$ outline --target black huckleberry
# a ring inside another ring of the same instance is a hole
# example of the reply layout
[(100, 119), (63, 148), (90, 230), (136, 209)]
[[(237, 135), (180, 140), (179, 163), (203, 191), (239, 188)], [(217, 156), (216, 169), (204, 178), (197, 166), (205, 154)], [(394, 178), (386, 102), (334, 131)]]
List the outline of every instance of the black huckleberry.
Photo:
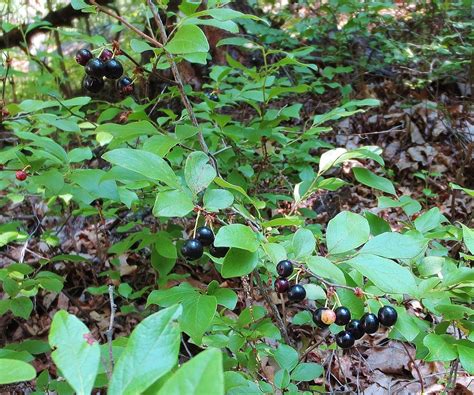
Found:
[(102, 78), (97, 78), (89, 76), (86, 76), (83, 81), (83, 88), (89, 91), (94, 93), (98, 93), (104, 86), (104, 82)]
[(124, 95), (132, 94), (134, 87), (132, 79), (126, 76), (122, 76), (117, 82), (117, 87), (120, 93)]
[(104, 48), (99, 57), (99, 59), (105, 62), (113, 58), (113, 52), (110, 50), (106, 48)]
[(351, 319), (351, 314), (350, 310), (346, 307), (345, 306), (341, 306), (337, 308), (336, 308), (335, 312), (336, 316), (335, 324), (338, 325), (343, 326), (347, 324), (348, 324)]
[(85, 48), (78, 51), (75, 56), (75, 59), (77, 63), (83, 66), (85, 66), (89, 60), (91, 60), (93, 57), (92, 53), (87, 49), (86, 50)]
[(203, 246), (209, 246), (213, 243), (215, 238), (213, 232), (210, 228), (206, 226), (203, 226), (196, 229), (196, 238), (201, 242)]
[(353, 333), (344, 330), (344, 331), (339, 332), (336, 336), (336, 344), (340, 347), (344, 349), (351, 348), (354, 344), (356, 339), (355, 338), (353, 334)]
[(398, 317), (397, 311), (391, 306), (384, 306), (379, 309), (378, 314), (378, 319), (382, 325), (386, 326), (387, 327), (393, 326), (396, 322)]
[(365, 313), (361, 318), (361, 324), (363, 329), (365, 333), (370, 334), (376, 333), (379, 327), (379, 321), (376, 315), (372, 313)]
[(184, 257), (190, 260), (196, 260), (202, 257), (203, 253), (203, 247), (200, 241), (196, 239), (188, 239), (184, 244), (181, 249), (181, 252)]
[(228, 251), (229, 251), (229, 247), (217, 247), (212, 244), (209, 248), (209, 252), (212, 256), (217, 258), (221, 258), (225, 257)]
[(356, 340), (362, 338), (365, 333), (362, 327), (362, 324), (360, 320), (354, 319), (353, 319), (345, 326), (345, 330), (349, 332), (353, 335)]
[(299, 284), (294, 284), (296, 285), (291, 286), (288, 292), (288, 299), (292, 301), (300, 301), (304, 300), (306, 296), (306, 292), (303, 286)]
[(336, 318), (335, 315), (334, 311), (328, 308), (324, 307), (316, 309), (313, 313), (313, 320), (317, 326), (322, 327), (320, 328), (325, 328), (334, 323)]
[(291, 261), (287, 260), (281, 260), (277, 265), (276, 269), (279, 276), (283, 277), (287, 277), (291, 275), (293, 271), (293, 265)]
[(289, 281), (285, 278), (279, 278), (275, 280), (274, 287), (276, 292), (279, 293), (284, 293), (288, 291), (289, 287)]
[(110, 59), (105, 62), (105, 65), (104, 76), (109, 79), (117, 79), (121, 77), (123, 73), (123, 67), (121, 63), (118, 60), (114, 59)]
[(105, 63), (101, 60), (98, 58), (94, 58), (90, 60), (89, 60), (86, 65), (85, 67), (85, 71), (88, 75), (96, 78), (100, 78), (104, 76), (105, 68)]

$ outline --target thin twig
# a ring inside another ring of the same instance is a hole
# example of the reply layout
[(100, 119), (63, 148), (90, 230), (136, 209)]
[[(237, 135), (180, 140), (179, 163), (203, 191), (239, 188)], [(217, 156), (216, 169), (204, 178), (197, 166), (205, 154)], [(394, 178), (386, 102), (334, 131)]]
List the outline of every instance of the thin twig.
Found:
[(109, 369), (107, 373), (110, 381), (112, 374), (114, 366), (113, 347), (113, 337), (114, 327), (115, 315), (117, 307), (114, 301), (114, 285), (109, 285), (108, 289), (110, 305), (110, 317), (108, 330), (106, 331), (106, 335), (108, 343), (109, 353)]
[(421, 388), (421, 392), (423, 395), (424, 391), (424, 382), (423, 377), (419, 368), (417, 364), (411, 355), (405, 344), (402, 342), (400, 342), (405, 350), (406, 353), (413, 365), (417, 373)]

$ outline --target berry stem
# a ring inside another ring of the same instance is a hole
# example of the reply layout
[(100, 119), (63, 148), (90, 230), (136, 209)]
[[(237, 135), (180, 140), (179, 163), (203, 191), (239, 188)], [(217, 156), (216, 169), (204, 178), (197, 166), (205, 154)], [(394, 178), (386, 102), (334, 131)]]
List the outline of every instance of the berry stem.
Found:
[(196, 233), (198, 225), (198, 223), (200, 215), (201, 210), (198, 210), (196, 219), (194, 228), (193, 233), (193, 238), (197, 237), (196, 236)]

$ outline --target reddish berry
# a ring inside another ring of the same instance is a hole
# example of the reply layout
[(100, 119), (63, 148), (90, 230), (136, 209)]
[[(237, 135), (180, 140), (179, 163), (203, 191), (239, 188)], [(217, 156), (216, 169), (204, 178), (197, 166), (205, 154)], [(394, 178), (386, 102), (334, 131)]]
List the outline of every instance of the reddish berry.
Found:
[(28, 175), (27, 175), (26, 171), (22, 170), (18, 170), (17, 172), (16, 170), (16, 175), (15, 175), (17, 180), (19, 181), (23, 181), (27, 179)]
[(319, 308), (313, 312), (313, 320), (319, 327), (324, 328), (328, 327), (330, 325), (335, 322), (336, 318), (336, 316), (335, 312), (328, 308)]
[(105, 62), (113, 58), (113, 52), (110, 50), (106, 48), (101, 53), (99, 57), (99, 59)]
[(92, 53), (87, 49), (80, 49), (76, 54), (75, 59), (77, 63), (83, 66), (85, 66), (88, 62), (88, 61), (92, 59), (93, 57)]
[(289, 281), (285, 278), (278, 278), (275, 282), (274, 286), (277, 293), (284, 293), (288, 291), (289, 287)]

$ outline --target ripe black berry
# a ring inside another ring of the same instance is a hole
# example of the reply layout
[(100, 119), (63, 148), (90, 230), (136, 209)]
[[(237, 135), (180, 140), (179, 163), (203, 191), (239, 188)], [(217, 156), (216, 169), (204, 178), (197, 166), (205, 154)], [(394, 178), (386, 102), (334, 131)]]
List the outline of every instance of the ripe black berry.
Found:
[(209, 253), (213, 256), (217, 258), (221, 258), (226, 256), (227, 252), (229, 251), (229, 247), (215, 247), (214, 244), (212, 244), (209, 249)]
[(362, 327), (361, 321), (356, 319), (352, 319), (345, 327), (345, 330), (351, 333), (354, 337), (357, 340), (363, 337), (364, 333), (364, 331)]
[(365, 333), (370, 334), (376, 333), (379, 327), (379, 321), (376, 315), (371, 313), (365, 313), (361, 318), (361, 325)]
[(200, 241), (196, 239), (188, 239), (184, 244), (181, 249), (181, 252), (184, 257), (190, 260), (195, 260), (201, 258), (203, 254), (203, 247)]
[(289, 288), (289, 281), (285, 278), (279, 278), (277, 279), (276, 279), (274, 284), (275, 290), (278, 293), (285, 293)]
[(299, 284), (296, 284), (291, 287), (290, 288), (288, 292), (288, 299), (294, 301), (300, 301), (304, 300), (306, 296), (306, 292), (303, 286)]
[(197, 228), (196, 233), (196, 238), (201, 242), (203, 246), (210, 246), (214, 241), (214, 237), (215, 239), (213, 232), (209, 227), (205, 226)]
[(15, 176), (18, 181), (25, 181), (28, 176), (28, 174), (23, 170), (17, 170)]
[(87, 76), (86, 76), (83, 81), (83, 88), (89, 91), (94, 93), (98, 93), (104, 86), (104, 82), (102, 78), (98, 78)]
[(128, 77), (125, 76), (120, 78), (117, 82), (117, 87), (120, 93), (124, 95), (132, 94), (133, 90), (133, 81)]
[(335, 321), (336, 325), (344, 326), (344, 325), (348, 324), (351, 319), (351, 314), (349, 309), (343, 306), (339, 306), (335, 311), (336, 316), (336, 320)]
[(398, 316), (397, 311), (391, 306), (384, 306), (379, 309), (378, 314), (378, 319), (382, 325), (387, 326), (392, 326), (396, 323)]
[(335, 322), (336, 317), (334, 311), (328, 308), (319, 308), (313, 312), (313, 320), (315, 324), (322, 328), (325, 328)]
[(291, 275), (293, 271), (293, 265), (291, 261), (287, 260), (281, 260), (277, 265), (276, 269), (279, 276), (283, 277), (287, 277)]
[(89, 60), (91, 60), (93, 56), (91, 52), (87, 49), (80, 49), (76, 54), (75, 59), (77, 63), (83, 66), (85, 66)]
[(94, 59), (89, 60), (86, 65), (85, 67), (85, 71), (88, 75), (96, 78), (100, 78), (104, 76), (105, 69), (105, 65), (103, 61), (97, 58), (92, 58)]
[(338, 346), (344, 349), (349, 348), (353, 346), (355, 342), (355, 338), (353, 334), (351, 332), (347, 331), (340, 331), (336, 336), (336, 342)]
[(121, 63), (117, 60), (115, 59), (111, 59), (105, 62), (105, 69), (104, 74), (106, 78), (113, 79), (117, 79), (121, 77), (123, 73), (123, 67)]
[(113, 52), (108, 49), (104, 49), (101, 53), (99, 57), (99, 59), (105, 62), (113, 58)]

